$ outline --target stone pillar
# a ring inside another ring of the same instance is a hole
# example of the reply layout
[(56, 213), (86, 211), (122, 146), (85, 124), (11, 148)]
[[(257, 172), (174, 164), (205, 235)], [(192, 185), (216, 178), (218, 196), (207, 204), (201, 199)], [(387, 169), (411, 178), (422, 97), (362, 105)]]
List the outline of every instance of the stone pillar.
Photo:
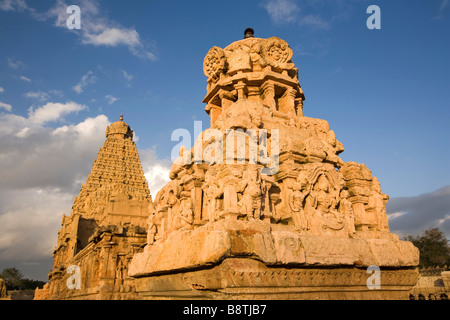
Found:
[(206, 106), (205, 110), (209, 113), (210, 117), (210, 126), (213, 127), (215, 126), (215, 122), (222, 112), (222, 110), (220, 106), (210, 103)]
[(234, 85), (234, 86), (238, 93), (238, 99), (246, 99), (246, 95), (245, 92), (247, 87), (245, 83), (243, 81), (239, 81), (238, 83)]
[(271, 81), (267, 81), (260, 87), (263, 91), (263, 104), (269, 107), (271, 110), (276, 111), (277, 109), (275, 99), (275, 87), (273, 82)]
[(295, 99), (296, 93), (297, 93), (295, 89), (288, 87), (281, 98), (279, 102), (279, 111), (280, 111), (286, 114), (290, 117), (294, 117), (295, 115)]
[(237, 219), (239, 213), (237, 195), (236, 189), (233, 182), (229, 182), (225, 185), (224, 190), (224, 214), (227, 219)]
[(260, 88), (259, 87), (251, 86), (253, 87), (248, 87), (248, 99), (258, 103), (261, 102), (260, 92)]
[(194, 186), (191, 190), (191, 196), (193, 205), (194, 217), (194, 224), (199, 224), (202, 219), (202, 204), (203, 192), (201, 188), (201, 184), (203, 184), (199, 181), (195, 181)]
[[(113, 262), (112, 252), (112, 248), (115, 243), (111, 241), (110, 240), (110, 239), (105, 239), (105, 241), (102, 247), (103, 247), (102, 268), (100, 271), (100, 280), (103, 280), (114, 279), (113, 273), (115, 266)], [(106, 237), (110, 238), (110, 236)]]
[(303, 98), (298, 98), (296, 99), (295, 100), (295, 104), (297, 115), (298, 116), (303, 116)]
[(221, 89), (220, 89), (218, 93), (218, 95), (221, 101), (221, 108), (222, 108), (221, 112), (226, 112), (227, 110), (230, 106), (236, 99), (236, 98), (231, 92)]
[(368, 226), (367, 225), (366, 216), (367, 214), (365, 210), (364, 204), (365, 200), (361, 197), (350, 197), (349, 199), (352, 203), (352, 207), (354, 212), (355, 218), (355, 227), (357, 227), (357, 230), (367, 231)]
[(240, 165), (228, 165), (225, 169), (218, 174), (218, 178), (222, 178), (219, 184), (221, 184), (224, 186), (223, 193), (223, 209), (222, 216), (225, 216), (226, 219), (237, 219), (240, 213), (238, 206), (238, 200), (237, 187), (239, 183), (242, 179), (239, 175), (240, 171), (239, 169)]

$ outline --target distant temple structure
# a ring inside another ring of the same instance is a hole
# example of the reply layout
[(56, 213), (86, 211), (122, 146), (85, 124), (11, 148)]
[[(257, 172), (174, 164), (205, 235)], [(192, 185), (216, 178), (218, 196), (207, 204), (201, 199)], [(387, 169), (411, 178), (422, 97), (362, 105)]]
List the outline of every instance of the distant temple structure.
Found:
[[(183, 298), (206, 299), (406, 299), (418, 279), (419, 250), (410, 242), (401, 240), (389, 230), (386, 207), (389, 197), (382, 192), (379, 181), (364, 164), (343, 161), (338, 155), (345, 150), (325, 120), (303, 116), (304, 93), (299, 83), (299, 73), (292, 60), (293, 53), (287, 42), (277, 37), (265, 39), (254, 37), (253, 29), (246, 29), (244, 38), (224, 48), (211, 47), (204, 60), (203, 69), (207, 79), (205, 110), (211, 118), (211, 127), (202, 133), (191, 150), (181, 147), (179, 157), (173, 164), (170, 174), (171, 181), (151, 200), (129, 127), (122, 120), (111, 125), (107, 132), (107, 139), (80, 194), (75, 200), (71, 217), (64, 217), (54, 256), (54, 267), (49, 276), (51, 282), (36, 296), (45, 299), (178, 299)], [(68, 289), (68, 265), (78, 265), (81, 271), (81, 288)]]
[[(70, 216), (62, 215), (62, 227), (58, 233), (57, 245), (53, 253), (54, 265), (49, 275), (49, 281), (44, 288), (36, 291), (35, 299), (131, 299), (135, 298), (127, 276), (127, 267), (134, 254), (140, 251), (146, 242), (148, 210), (152, 203), (150, 194), (133, 137), (133, 132), (120, 115), (120, 121), (112, 123), (106, 130), (106, 141), (100, 150), (89, 175), (79, 194), (75, 199)], [(79, 276), (80, 288), (71, 289), (67, 284), (71, 276), (76, 283), (75, 275)], [(71, 266), (77, 266), (80, 274), (66, 271)]]

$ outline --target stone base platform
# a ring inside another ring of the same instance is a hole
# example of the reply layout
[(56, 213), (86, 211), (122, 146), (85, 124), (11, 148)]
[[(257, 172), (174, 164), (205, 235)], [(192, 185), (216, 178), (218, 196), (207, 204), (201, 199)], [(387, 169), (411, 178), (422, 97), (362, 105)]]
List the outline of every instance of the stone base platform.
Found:
[[(144, 251), (135, 255), (129, 265), (128, 276), (134, 278), (134, 286), (138, 297), (145, 299), (344, 299), (408, 299), (408, 292), (416, 283), (419, 274), (416, 268), (418, 261), (417, 249), (410, 242), (402, 241), (388, 233), (372, 233), (370, 238), (363, 232), (358, 232), (354, 238), (342, 238), (319, 236), (284, 229), (259, 221), (226, 221), (222, 220), (199, 227), (193, 230), (178, 230), (171, 233), (165, 238), (145, 247)], [(373, 283), (370, 289), (367, 284), (370, 277), (380, 281)], [(376, 276), (372, 274), (371, 267), (379, 271)], [(373, 288), (373, 284), (379, 284), (380, 288)]]
[(415, 285), (418, 275), (417, 268), (382, 268), (380, 274), (380, 289), (369, 289), (366, 282), (371, 275), (367, 272), (367, 268), (349, 267), (277, 267), (267, 266), (260, 261), (248, 258), (228, 258), (219, 264), (206, 269), (200, 270), (148, 276), (135, 279), (136, 294), (142, 299), (214, 299), (231, 300), (235, 299), (252, 300), (266, 299), (273, 300), (302, 299), (345, 300), (386, 299), (391, 300), (408, 299), (410, 289)]

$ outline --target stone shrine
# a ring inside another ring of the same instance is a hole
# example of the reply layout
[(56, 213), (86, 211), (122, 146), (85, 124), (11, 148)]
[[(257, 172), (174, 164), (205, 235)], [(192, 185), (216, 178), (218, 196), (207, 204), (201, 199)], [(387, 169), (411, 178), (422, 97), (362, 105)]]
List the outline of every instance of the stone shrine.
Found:
[[(120, 115), (120, 121), (111, 124), (106, 131), (106, 141), (100, 150), (87, 179), (73, 205), (71, 215), (62, 217), (62, 227), (58, 233), (57, 245), (53, 252), (54, 265), (49, 275), (49, 282), (41, 289), (36, 290), (35, 299), (135, 299), (132, 282), (127, 275), (128, 265), (134, 254), (140, 251), (147, 240), (146, 224), (148, 213), (148, 207), (152, 205), (151, 197), (133, 138), (133, 132)], [(75, 283), (76, 270), (69, 266), (77, 266), (79, 271), (79, 287), (71, 288), (68, 284), (71, 280)]]
[[(54, 266), (49, 275), (50, 281), (44, 289), (35, 291), (38, 299), (408, 299), (408, 291), (416, 284), (418, 276), (419, 251), (411, 242), (403, 241), (389, 231), (386, 207), (389, 197), (381, 191), (380, 182), (364, 164), (343, 161), (339, 156), (344, 150), (327, 121), (303, 116), (304, 93), (299, 83), (299, 71), (292, 61), (293, 52), (287, 42), (277, 37), (265, 39), (254, 37), (253, 30), (247, 28), (244, 39), (234, 42), (225, 48), (211, 47), (204, 60), (203, 69), (207, 79), (206, 95), (203, 101), (211, 121), (210, 127), (199, 136), (191, 150), (181, 146), (179, 158), (172, 165), (169, 182), (160, 190), (152, 202), (135, 146), (131, 129), (121, 118), (107, 129), (106, 141), (94, 163), (92, 171), (74, 202), (71, 216), (64, 216), (54, 252)], [(81, 273), (81, 288), (70, 289), (68, 267), (77, 265)]]
[(237, 41), (223, 49), (215, 46), (205, 56), (203, 67), (207, 79), (206, 110), (211, 119), (211, 128), (204, 131), (190, 151), (183, 147), (170, 172), (170, 182), (158, 192), (149, 213), (147, 243), (143, 251), (134, 255), (127, 273), (135, 279), (136, 292), (142, 299), (183, 298), (208, 299), (407, 299), (409, 290), (415, 285), (418, 275), (419, 250), (410, 242), (402, 241), (390, 231), (385, 207), (389, 197), (381, 192), (379, 181), (364, 164), (343, 161), (338, 155), (345, 150), (325, 120), (303, 116), (304, 94), (298, 79), (299, 73), (292, 61), (293, 52), (286, 41), (276, 37), (266, 39), (254, 38), (252, 29), (247, 29), (243, 40)]
[(0, 278), (0, 300), (11, 300), (11, 298), (8, 294), (6, 286), (6, 283), (4, 279)]

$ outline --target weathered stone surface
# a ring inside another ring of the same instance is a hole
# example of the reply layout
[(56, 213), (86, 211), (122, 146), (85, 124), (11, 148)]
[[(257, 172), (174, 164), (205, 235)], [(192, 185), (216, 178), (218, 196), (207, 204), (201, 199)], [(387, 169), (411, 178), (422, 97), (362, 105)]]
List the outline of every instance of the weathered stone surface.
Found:
[[(91, 172), (82, 187), (80, 193), (75, 199), (70, 217), (63, 215), (62, 227), (58, 234), (57, 245), (53, 252), (54, 266), (49, 275), (49, 281), (44, 288), (36, 290), (35, 299), (105, 299), (134, 298), (132, 281), (127, 274), (128, 265), (133, 255), (141, 250), (147, 239), (146, 227), (147, 229), (148, 207), (152, 205), (150, 194), (133, 138), (133, 132), (120, 116), (120, 121), (112, 123), (106, 130), (106, 140), (94, 162)], [(73, 274), (67, 272), (70, 265), (78, 266), (80, 271), (79, 278), (80, 288), (69, 288), (67, 281)]]
[(0, 300), (10, 300), (11, 298), (8, 294), (5, 281), (3, 280), (5, 279), (0, 278)]
[(441, 273), (442, 279), (443, 277), (444, 286), (450, 290), (450, 271), (445, 271)]
[(412, 300), (448, 300), (450, 292), (450, 271), (444, 271), (449, 269), (445, 266), (442, 268), (437, 267), (435, 268), (430, 267), (426, 269), (419, 269), (419, 277), (417, 283), (409, 292), (409, 298)]
[(241, 258), (231, 258), (212, 268), (201, 270), (194, 270), (151, 277), (138, 278), (136, 282), (136, 289), (142, 299), (165, 299), (169, 298), (184, 299), (307, 299), (331, 299), (335, 300), (352, 299), (409, 299), (409, 289), (417, 282), (417, 269), (381, 270), (381, 290), (370, 290), (367, 285), (367, 275), (366, 268), (348, 267), (323, 268), (319, 266), (307, 268), (286, 267), (270, 267), (257, 260)]
[[(170, 173), (171, 182), (161, 189), (155, 199), (155, 211), (150, 211), (152, 236), (144, 251), (134, 256), (130, 266), (130, 275), (136, 278), (137, 292), (143, 297), (154, 297), (159, 294), (169, 297), (175, 292), (202, 297), (209, 288), (228, 294), (207, 293), (207, 297), (255, 297), (264, 289), (271, 293), (262, 297), (278, 298), (289, 297), (315, 298), (336, 297), (325, 293), (327, 286), (335, 286), (333, 290), (346, 292), (348, 281), (357, 274), (360, 283), (352, 294), (344, 293), (346, 298), (399, 298), (417, 280), (418, 250), (411, 243), (399, 240), (389, 229), (385, 205), (390, 197), (382, 193), (379, 181), (364, 164), (343, 161), (338, 155), (345, 150), (326, 120), (303, 117), (304, 95), (298, 80), (298, 70), (292, 62), (292, 50), (285, 41), (276, 37), (265, 39), (249, 36), (224, 48), (213, 47), (207, 54), (204, 61), (204, 72), (207, 77), (206, 110), (211, 119), (211, 128), (204, 131), (190, 151), (183, 147)], [(300, 273), (315, 269), (322, 277), (321, 282), (308, 289), (299, 284), (295, 289), (289, 288), (296, 280), (291, 279), (290, 272), (286, 284), (273, 273), (271, 280), (266, 277), (267, 270), (280, 270), (284, 267), (295, 268)], [(364, 280), (363, 269), (374, 265), (382, 268), (391, 268), (396, 284), (376, 293), (370, 293)], [(232, 286), (241, 279), (238, 271), (229, 271), (243, 262), (245, 273), (256, 275), (244, 281), (246, 290), (236, 289)], [(195, 281), (189, 285), (180, 282), (179, 274), (185, 279), (194, 277)], [(162, 294), (155, 282), (171, 289)], [(336, 280), (342, 274), (343, 279)]]
[[(267, 39), (255, 38), (251, 35), (224, 48), (214, 47), (205, 56), (203, 70), (207, 78), (205, 109), (211, 119), (211, 127), (200, 134), (191, 150), (181, 146), (178, 159), (173, 163), (169, 176), (171, 181), (164, 186), (151, 201), (132, 138), (134, 132), (121, 120), (107, 129), (107, 139), (88, 179), (75, 201), (71, 217), (64, 217), (55, 254), (55, 266), (50, 276), (50, 285), (44, 289), (53, 298), (87, 299), (91, 298), (118, 299), (196, 298), (205, 299), (402, 299), (417, 280), (418, 250), (410, 242), (402, 241), (389, 231), (386, 207), (389, 197), (382, 192), (379, 181), (364, 164), (343, 161), (338, 155), (345, 150), (327, 121), (303, 116), (304, 94), (299, 82), (299, 73), (291, 59), (294, 52), (285, 41), (276, 37)], [(70, 291), (64, 286), (68, 276), (64, 273), (69, 264), (79, 264), (83, 269), (83, 291)], [(380, 269), (381, 288), (368, 288), (369, 266)]]

